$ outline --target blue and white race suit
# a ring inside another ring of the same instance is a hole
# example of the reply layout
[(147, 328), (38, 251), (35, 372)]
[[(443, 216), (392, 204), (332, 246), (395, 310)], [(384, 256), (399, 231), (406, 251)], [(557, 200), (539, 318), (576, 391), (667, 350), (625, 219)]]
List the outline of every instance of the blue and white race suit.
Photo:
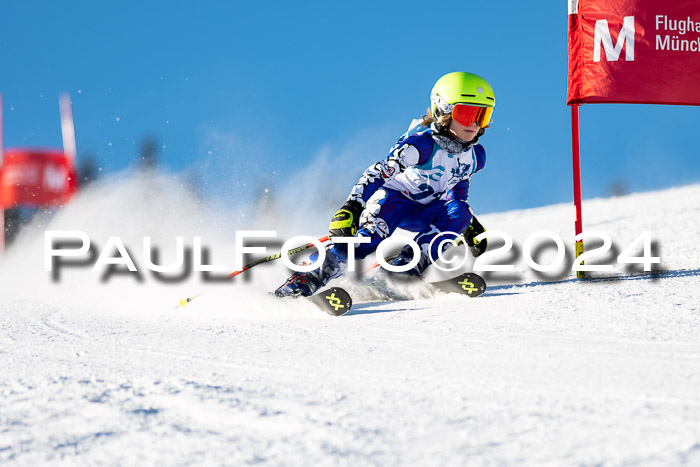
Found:
[[(356, 258), (363, 258), (376, 250), (379, 243), (393, 233), (397, 227), (417, 233), (416, 240), (426, 255), (428, 246), (434, 237), (442, 232), (463, 232), (471, 221), (472, 213), (466, 201), (471, 177), (485, 166), (485, 149), (478, 144), (450, 152), (438, 143), (439, 138), (433, 136), (434, 128), (422, 126), (420, 120), (413, 120), (411, 126), (391, 150), (387, 158), (367, 168), (358, 182), (353, 188), (348, 199), (357, 201), (365, 207), (361, 215), (359, 235), (371, 238), (371, 242), (356, 246)], [(440, 242), (436, 241), (429, 255), (437, 259), (437, 249)], [(455, 235), (445, 237), (455, 239)]]

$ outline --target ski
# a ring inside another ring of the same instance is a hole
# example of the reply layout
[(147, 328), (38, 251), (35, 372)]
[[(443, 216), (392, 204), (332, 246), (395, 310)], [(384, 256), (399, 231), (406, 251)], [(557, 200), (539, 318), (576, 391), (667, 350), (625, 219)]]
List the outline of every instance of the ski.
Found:
[(402, 287), (406, 285), (427, 286), (428, 289), (438, 290), (445, 293), (457, 293), (471, 298), (478, 297), (486, 291), (486, 281), (478, 274), (472, 272), (468, 272), (449, 279), (434, 281), (428, 281), (417, 278), (402, 277), (398, 274), (386, 275), (380, 278), (374, 277), (362, 283), (352, 286), (358, 288), (358, 292), (361, 296), (367, 294), (362, 292), (368, 290), (375, 292), (369, 300), (412, 300), (411, 296), (401, 291)]
[(320, 309), (333, 316), (340, 316), (346, 314), (352, 308), (352, 299), (348, 292), (341, 288), (337, 287), (332, 287), (320, 291), (311, 296), (306, 298)]
[(458, 293), (473, 298), (482, 295), (485, 291), (487, 286), (485, 281), (482, 277), (475, 273), (465, 273), (450, 279), (434, 282), (427, 282), (432, 287), (447, 293)]
[(457, 293), (472, 298), (478, 297), (484, 293), (487, 287), (484, 279), (476, 273), (463, 273), (453, 278), (435, 281), (429, 281), (417, 278), (403, 277), (397, 274), (385, 275), (381, 278), (375, 277), (351, 286), (351, 290), (355, 288), (360, 297), (366, 297), (363, 301), (410, 300), (416, 298), (402, 290), (407, 286), (427, 287), (427, 289), (438, 290), (445, 293)]

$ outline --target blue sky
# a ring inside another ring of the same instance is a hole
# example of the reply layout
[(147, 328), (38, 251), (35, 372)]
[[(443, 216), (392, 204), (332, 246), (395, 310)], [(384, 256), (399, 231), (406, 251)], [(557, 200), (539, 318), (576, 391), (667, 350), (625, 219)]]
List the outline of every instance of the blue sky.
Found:
[[(486, 76), (495, 89), (497, 101), (492, 126), (482, 140), (487, 152), (487, 169), (474, 177), (470, 201), (476, 212), (490, 212), (572, 201), (570, 122), (566, 98), (567, 48), (567, 6), (564, 0), (557, 2), (300, 2), (6, 2), (0, 20), (0, 91), (4, 96), (5, 146), (61, 146), (57, 99), (60, 91), (71, 92), (79, 155), (95, 154), (105, 174), (119, 171), (135, 163), (142, 140), (148, 136), (159, 143), (161, 164), (171, 171), (186, 171), (206, 186), (205, 193), (213, 198), (245, 186), (282, 185), (289, 174), (301, 175), (322, 154), (328, 166), (319, 172), (339, 181), (328, 196), (342, 201), (366, 166), (382, 158), (412, 120), (428, 107), (430, 89), (439, 76), (458, 69)], [(608, 195), (613, 184), (623, 184), (628, 191), (644, 191), (700, 181), (700, 161), (696, 135), (700, 120), (698, 107), (630, 105), (586, 105), (581, 108), (583, 198)]]

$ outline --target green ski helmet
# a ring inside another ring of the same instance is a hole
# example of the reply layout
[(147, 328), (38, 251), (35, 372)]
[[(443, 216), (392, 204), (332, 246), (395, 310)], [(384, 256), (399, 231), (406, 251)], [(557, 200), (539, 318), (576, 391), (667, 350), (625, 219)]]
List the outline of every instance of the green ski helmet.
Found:
[(468, 125), (475, 121), (483, 128), (488, 125), (495, 103), (495, 94), (489, 83), (483, 78), (475, 74), (464, 72), (452, 72), (441, 77), (435, 84), (431, 92), (431, 115), (436, 120), (444, 114), (452, 114), (453, 118), (463, 125)]

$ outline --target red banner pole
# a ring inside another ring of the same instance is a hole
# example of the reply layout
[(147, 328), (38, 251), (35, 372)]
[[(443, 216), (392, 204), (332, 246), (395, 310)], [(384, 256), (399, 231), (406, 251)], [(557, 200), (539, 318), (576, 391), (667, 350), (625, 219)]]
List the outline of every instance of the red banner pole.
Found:
[[(2, 96), (0, 93), (0, 170), (1, 172), (4, 159), (4, 151), (3, 128), (3, 103)], [(0, 205), (0, 255), (4, 252), (5, 248), (5, 231), (4, 210), (4, 206)]]
[[(581, 187), (580, 153), (579, 124), (579, 105), (575, 104), (571, 106), (572, 136), (573, 172), (574, 200), (575, 208), (575, 234), (578, 235), (582, 233), (582, 210)], [(580, 240), (575, 243), (575, 256), (578, 258), (584, 251), (583, 241)], [(585, 272), (581, 271), (577, 271), (577, 278), (585, 278)]]

